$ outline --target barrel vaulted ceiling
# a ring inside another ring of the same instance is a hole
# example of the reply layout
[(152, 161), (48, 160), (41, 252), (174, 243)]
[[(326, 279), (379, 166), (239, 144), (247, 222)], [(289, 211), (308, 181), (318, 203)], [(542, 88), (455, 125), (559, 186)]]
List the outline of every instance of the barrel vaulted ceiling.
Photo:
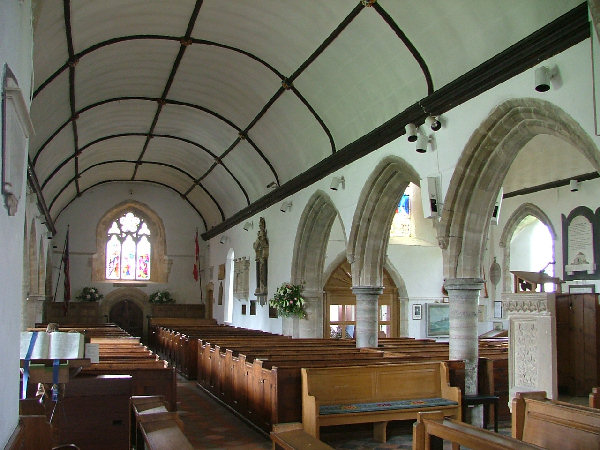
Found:
[[(110, 182), (150, 182), (175, 191), (197, 212), (208, 237), (400, 135), (407, 121), (421, 122), (429, 114), (439, 114), (511, 75), (561, 49), (547, 37), (530, 38), (537, 31), (563, 20), (546, 33), (567, 33), (572, 42), (557, 45), (569, 46), (586, 36), (587, 10), (579, 1), (517, 0), (420, 1), (416, 0), (302, 0), (39, 0), (34, 3), (34, 88), (31, 113), (36, 132), (30, 142), (29, 172), (47, 216), (54, 221), (71, 202), (91, 188)], [(577, 21), (579, 29), (564, 32), (565, 24)], [(463, 92), (454, 88), (457, 82), (473, 84)], [(521, 42), (529, 42), (540, 49), (523, 50)], [(500, 61), (500, 68), (493, 68), (492, 61)]]

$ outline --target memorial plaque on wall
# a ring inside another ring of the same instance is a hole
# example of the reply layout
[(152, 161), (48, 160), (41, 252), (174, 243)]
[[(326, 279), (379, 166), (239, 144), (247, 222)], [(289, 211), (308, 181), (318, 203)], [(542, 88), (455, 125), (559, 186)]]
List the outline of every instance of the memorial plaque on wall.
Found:
[(598, 249), (599, 215), (600, 209), (594, 214), (590, 208), (580, 206), (576, 208), (566, 217), (562, 214), (562, 238), (563, 248), (564, 280), (589, 279), (595, 279), (599, 278), (598, 267)]

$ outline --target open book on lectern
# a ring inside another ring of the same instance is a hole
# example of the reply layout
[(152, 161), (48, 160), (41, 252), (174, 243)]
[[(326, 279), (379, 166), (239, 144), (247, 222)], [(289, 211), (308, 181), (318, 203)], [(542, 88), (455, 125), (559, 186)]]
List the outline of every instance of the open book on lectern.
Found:
[(56, 332), (48, 333), (44, 331), (36, 332), (30, 332), (26, 331), (21, 333), (20, 350), (20, 359), (26, 359), (29, 351), (32, 350), (29, 359), (78, 359), (83, 358), (85, 346), (84, 345), (84, 337), (82, 333), (64, 332)]

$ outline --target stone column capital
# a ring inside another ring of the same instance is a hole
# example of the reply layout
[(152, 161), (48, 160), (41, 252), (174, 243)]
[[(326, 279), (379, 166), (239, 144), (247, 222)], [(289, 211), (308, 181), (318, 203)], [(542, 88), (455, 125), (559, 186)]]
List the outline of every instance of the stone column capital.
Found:
[(444, 285), (447, 291), (454, 290), (481, 290), (484, 285), (483, 279), (479, 278), (451, 278), (445, 280)]
[(378, 296), (382, 294), (383, 292), (383, 286), (354, 286), (352, 287), (352, 291), (355, 295), (368, 296)]

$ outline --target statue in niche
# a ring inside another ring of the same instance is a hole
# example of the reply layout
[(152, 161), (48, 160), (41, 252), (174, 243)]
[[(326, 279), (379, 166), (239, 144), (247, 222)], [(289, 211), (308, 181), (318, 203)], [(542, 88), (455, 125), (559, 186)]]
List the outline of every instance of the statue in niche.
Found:
[(259, 227), (257, 239), (253, 245), (255, 251), (256, 273), (256, 287), (255, 294), (261, 305), (265, 304), (267, 300), (267, 279), (268, 267), (269, 243), (268, 243), (266, 227), (264, 218), (262, 216), (259, 221)]

